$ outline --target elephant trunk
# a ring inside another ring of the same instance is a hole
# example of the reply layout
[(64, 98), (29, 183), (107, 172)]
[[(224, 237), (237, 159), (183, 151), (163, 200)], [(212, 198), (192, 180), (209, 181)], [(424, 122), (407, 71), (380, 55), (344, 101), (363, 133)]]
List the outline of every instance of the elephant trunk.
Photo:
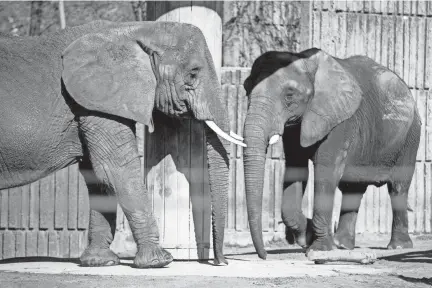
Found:
[(263, 109), (254, 109), (252, 107), (246, 118), (244, 129), (245, 144), (248, 146), (244, 150), (244, 165), (245, 187), (247, 207), (249, 226), (253, 243), (257, 253), (261, 259), (266, 259), (267, 254), (264, 248), (262, 229), (262, 203), (266, 153), (268, 142), (268, 129), (270, 125)]
[[(215, 264), (227, 263), (223, 255), (224, 232), (225, 226), (225, 219), (227, 212), (227, 204), (229, 184), (229, 158), (230, 144), (223, 135), (218, 134), (214, 131), (214, 127), (209, 127), (209, 125), (204, 125), (206, 135), (207, 155), (212, 211), (213, 247)], [(213, 118), (215, 126), (219, 128), (225, 135), (230, 132), (227, 112), (223, 103), (212, 103), (208, 107)], [(217, 92), (221, 94), (211, 98), (215, 101), (222, 98), (222, 93), (218, 88)]]

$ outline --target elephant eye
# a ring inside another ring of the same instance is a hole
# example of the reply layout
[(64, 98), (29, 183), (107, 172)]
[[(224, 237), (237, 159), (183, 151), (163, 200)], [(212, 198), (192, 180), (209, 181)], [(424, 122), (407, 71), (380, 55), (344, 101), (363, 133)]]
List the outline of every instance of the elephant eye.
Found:
[(185, 83), (187, 86), (194, 87), (196, 83), (197, 77), (198, 79), (198, 74), (200, 70), (201, 69), (197, 67), (192, 69), (191, 69), (187, 76), (185, 78)]

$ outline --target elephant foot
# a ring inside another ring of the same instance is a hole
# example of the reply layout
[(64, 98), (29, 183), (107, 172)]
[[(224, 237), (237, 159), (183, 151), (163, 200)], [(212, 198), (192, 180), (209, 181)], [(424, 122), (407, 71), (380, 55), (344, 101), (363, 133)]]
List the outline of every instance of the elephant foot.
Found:
[(355, 246), (355, 238), (350, 235), (347, 233), (336, 233), (334, 236), (334, 237), (333, 241), (336, 247), (340, 249), (344, 249), (353, 250)]
[(219, 265), (223, 264), (228, 265), (228, 262), (223, 255), (220, 255), (216, 257), (215, 255), (214, 260), (214, 265)]
[(387, 249), (391, 250), (396, 249), (408, 249), (413, 248), (413, 243), (408, 234), (404, 234), (400, 233), (401, 234), (396, 234), (392, 235), (391, 239), (388, 245), (387, 244)]
[(119, 265), (120, 261), (119, 257), (112, 251), (108, 248), (109, 249), (104, 249), (88, 246), (80, 257), (81, 265), (84, 267), (93, 267), (110, 266)]
[(314, 236), (312, 225), (312, 220), (304, 217), (303, 221), (300, 222), (300, 227), (298, 230), (294, 231), (287, 226), (285, 230), (285, 237), (288, 243), (292, 245), (292, 244), (297, 243), (300, 247), (305, 248), (313, 243), (313, 234)]
[(325, 236), (327, 237), (318, 238), (313, 242), (311, 246), (309, 246), (306, 250), (306, 257), (312, 251), (329, 251), (333, 250), (333, 241), (332, 236)]
[(154, 244), (148, 244), (139, 246), (138, 251), (134, 260), (134, 266), (137, 268), (143, 268), (141, 269), (150, 268), (161, 268), (169, 264), (173, 261), (173, 256), (167, 251), (158, 245)]

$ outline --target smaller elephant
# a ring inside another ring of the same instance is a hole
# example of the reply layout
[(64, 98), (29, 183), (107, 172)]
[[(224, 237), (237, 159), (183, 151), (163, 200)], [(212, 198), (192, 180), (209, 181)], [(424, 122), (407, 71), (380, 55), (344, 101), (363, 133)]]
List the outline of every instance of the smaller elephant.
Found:
[[(415, 101), (404, 81), (393, 72), (365, 56), (354, 56), (344, 59), (335, 58), (316, 47), (299, 53), (267, 51), (255, 60), (250, 75), (243, 84), (248, 98), (248, 109), (244, 127), (244, 140), (247, 146), (244, 150), (245, 187), (249, 225), (254, 246), (260, 258), (266, 259), (262, 236), (261, 219), (265, 156), (268, 146), (277, 142), (282, 134), (286, 163), (282, 209), (282, 220), (292, 234), (290, 239), (306, 249), (306, 253), (312, 250), (332, 250), (334, 245), (340, 248), (353, 249), (355, 245), (355, 226), (360, 203), (368, 185), (381, 186), (387, 184), (392, 205), (393, 219), (391, 238), (388, 248), (409, 248), (413, 245), (408, 233), (407, 196), (414, 171), (417, 151), (419, 146), (421, 122)], [(307, 221), (301, 210), (301, 202), (308, 177), (308, 159), (314, 163), (314, 204), (312, 221)], [(342, 191), (342, 201), (339, 226), (334, 236), (330, 228), (334, 196), (337, 186)], [(303, 191), (296, 192), (294, 184), (303, 181)]]

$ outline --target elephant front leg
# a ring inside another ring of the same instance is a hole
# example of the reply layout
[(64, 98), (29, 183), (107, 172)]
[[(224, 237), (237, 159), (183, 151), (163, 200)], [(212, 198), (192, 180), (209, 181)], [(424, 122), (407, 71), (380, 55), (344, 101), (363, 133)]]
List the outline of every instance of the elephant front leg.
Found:
[(334, 243), (338, 248), (343, 249), (347, 249), (352, 250), (355, 246), (355, 230), (357, 217), (363, 195), (367, 189), (367, 185), (362, 184), (348, 183), (341, 183), (340, 187), (342, 194), (342, 199), (339, 223), (337, 230), (334, 236)]
[(90, 204), (90, 214), (88, 234), (88, 246), (82, 254), (80, 258), (82, 266), (107, 266), (118, 265), (120, 261), (119, 257), (110, 249), (110, 245), (112, 242), (116, 227), (116, 217), (117, 201), (114, 195), (106, 195), (105, 191), (111, 192), (108, 186), (98, 183), (97, 178), (93, 171), (90, 163), (88, 157), (84, 157), (83, 161), (79, 163), (79, 169), (85, 180), (89, 192)]
[[(80, 118), (80, 127), (84, 144), (88, 151), (93, 169), (98, 180), (111, 188), (115, 192), (118, 201), (129, 223), (138, 251), (134, 261), (135, 266), (139, 268), (154, 268), (163, 267), (172, 262), (173, 258), (171, 254), (159, 246), (159, 236), (157, 224), (152, 212), (151, 206), (148, 200), (147, 191), (145, 187), (134, 133), (132, 129), (134, 123), (121, 123), (122, 119), (117, 121), (99, 117), (88, 116)], [(106, 227), (95, 225), (99, 229), (106, 231)], [(94, 213), (95, 218), (100, 216)]]
[(333, 249), (333, 239), (330, 227), (332, 216), (334, 196), (337, 185), (341, 175), (342, 175), (343, 165), (325, 165), (317, 163), (319, 164), (315, 164), (314, 172), (315, 176), (314, 183), (314, 203), (312, 224), (312, 228), (314, 232), (314, 240), (311, 246), (308, 247), (306, 254), (313, 250), (316, 251), (329, 251)]

